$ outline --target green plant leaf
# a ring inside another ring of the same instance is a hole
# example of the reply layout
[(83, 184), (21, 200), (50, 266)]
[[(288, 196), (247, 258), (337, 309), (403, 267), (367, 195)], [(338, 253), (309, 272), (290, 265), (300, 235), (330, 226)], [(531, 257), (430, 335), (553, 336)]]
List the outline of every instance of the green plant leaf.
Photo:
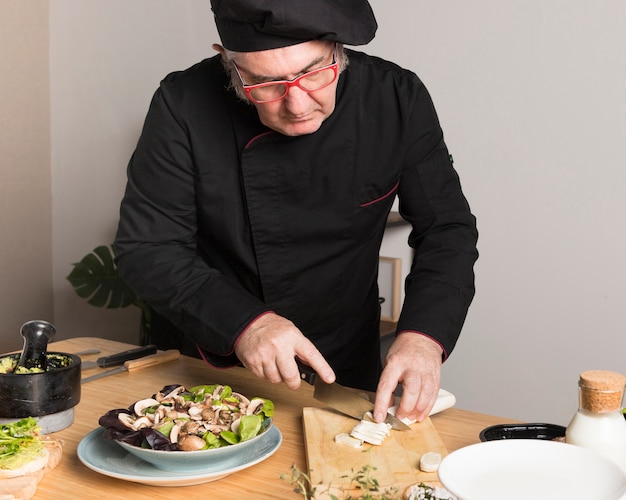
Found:
[(106, 245), (101, 245), (88, 254), (79, 262), (73, 264), (73, 269), (66, 278), (72, 286), (76, 294), (82, 298), (86, 299), (88, 303), (96, 307), (119, 308), (135, 305), (142, 307), (141, 303), (132, 290), (120, 278), (114, 262), (114, 256), (112, 248)]

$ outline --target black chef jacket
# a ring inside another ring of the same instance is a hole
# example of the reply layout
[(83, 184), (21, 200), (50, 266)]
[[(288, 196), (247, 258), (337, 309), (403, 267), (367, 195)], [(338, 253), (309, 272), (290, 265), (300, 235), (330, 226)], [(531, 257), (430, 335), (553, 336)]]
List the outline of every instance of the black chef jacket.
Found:
[(445, 357), (453, 350), (474, 293), (473, 265), (477, 257), (475, 220), (463, 195), (430, 96), (416, 75), (384, 60), (348, 50), (350, 63), (338, 81), (336, 109), (313, 135), (286, 137), (261, 125), (254, 107), (234, 96), (218, 55), (165, 78), (153, 98), (139, 142), (130, 162), (115, 247), (119, 273), (141, 298), (183, 331), (216, 364), (236, 363), (233, 346), (238, 336), (258, 316), (271, 310), (291, 320), (317, 347), (335, 369), (339, 383), (375, 389), (380, 369), (377, 271), (379, 251), (388, 213), (397, 195), (402, 216), (413, 226), (408, 242), (416, 253), (405, 287), (405, 298), (397, 330), (421, 331), (442, 345)]

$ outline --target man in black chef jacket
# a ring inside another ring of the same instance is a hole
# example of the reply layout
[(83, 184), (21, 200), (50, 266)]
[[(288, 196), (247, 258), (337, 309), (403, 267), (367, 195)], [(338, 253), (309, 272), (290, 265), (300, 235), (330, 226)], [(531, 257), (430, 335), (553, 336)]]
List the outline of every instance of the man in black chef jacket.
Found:
[[(295, 357), (312, 367), (324, 381), (377, 391), (375, 418), (380, 422), (399, 383), (403, 388), (398, 417), (426, 418), (437, 398), (442, 363), (454, 348), (474, 292), (473, 265), (477, 257), (475, 220), (464, 197), (429, 94), (416, 75), (392, 63), (343, 47), (367, 44), (378, 27), (367, 0), (211, 0), (212, 8), (221, 40), (217, 55), (166, 77), (154, 95), (139, 142), (128, 167), (128, 179), (115, 246), (120, 274), (139, 296), (180, 329), (205, 360), (220, 367), (241, 363), (259, 377), (297, 389), (301, 383)], [(379, 252), (388, 214), (397, 195), (401, 214), (412, 226), (409, 242), (416, 255), (405, 285), (405, 297), (396, 337), (387, 354), (383, 371), (380, 355), (377, 271)]]

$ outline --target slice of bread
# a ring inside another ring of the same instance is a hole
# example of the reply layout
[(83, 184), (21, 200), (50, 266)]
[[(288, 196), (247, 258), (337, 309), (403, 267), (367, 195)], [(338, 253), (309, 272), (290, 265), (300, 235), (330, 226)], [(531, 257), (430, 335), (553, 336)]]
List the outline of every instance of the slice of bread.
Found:
[(6, 469), (0, 468), (0, 479), (6, 479), (33, 474), (45, 468), (48, 462), (49, 456), (48, 448), (44, 447), (40, 455), (22, 466), (14, 469)]
[(0, 500), (27, 500), (33, 497), (35, 494), (39, 480), (36, 476), (33, 475), (29, 476), (23, 476), (6, 479), (0, 479)]
[(53, 438), (43, 437), (44, 447), (42, 454), (34, 460), (24, 466), (17, 469), (0, 469), (0, 500), (29, 500), (34, 496), (39, 482), (45, 473), (53, 469), (60, 462), (62, 455), (62, 441)]

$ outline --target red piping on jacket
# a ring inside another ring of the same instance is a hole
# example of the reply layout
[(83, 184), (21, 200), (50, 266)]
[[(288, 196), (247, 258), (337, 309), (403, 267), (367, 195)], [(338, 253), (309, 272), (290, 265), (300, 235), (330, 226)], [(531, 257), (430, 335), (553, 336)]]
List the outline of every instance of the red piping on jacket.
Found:
[(203, 351), (198, 344), (196, 344), (196, 348), (203, 361), (207, 364), (214, 369), (220, 370), (221, 369), (225, 369), (232, 368), (232, 366), (236, 366), (236, 365), (220, 367), (214, 365), (208, 360), (207, 359), (204, 354)]
[(248, 141), (244, 147), (244, 149), (246, 149), (256, 140), (266, 135), (273, 133), (273, 131), (267, 131), (260, 134), (259, 134)]
[(391, 195), (398, 187), (399, 185), (399, 181), (398, 181), (389, 192), (388, 192), (382, 196), (374, 200), (361, 204), (360, 207), (365, 207), (371, 205), (380, 201)]

